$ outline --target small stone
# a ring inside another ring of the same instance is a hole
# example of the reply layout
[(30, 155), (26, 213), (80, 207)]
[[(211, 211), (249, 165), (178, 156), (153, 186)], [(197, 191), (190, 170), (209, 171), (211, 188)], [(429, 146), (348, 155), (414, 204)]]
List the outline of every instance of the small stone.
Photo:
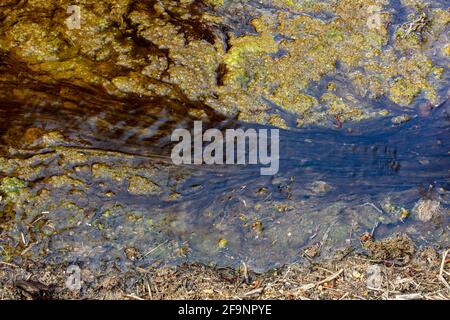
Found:
[(405, 123), (411, 120), (411, 116), (410, 116), (406, 114), (398, 116), (392, 118), (391, 121), (392, 123), (396, 124), (400, 124)]
[(305, 255), (309, 257), (310, 258), (314, 258), (318, 256), (319, 256), (320, 252), (320, 248), (318, 244), (311, 246), (305, 249), (304, 251)]
[(449, 57), (450, 57), (450, 44), (447, 44), (443, 49), (443, 54)]
[(413, 209), (413, 213), (418, 219), (419, 220), (423, 222), (427, 222), (429, 221), (434, 217), (442, 213), (442, 209), (439, 201), (427, 199), (428, 200), (420, 199), (416, 204)]
[(268, 193), (268, 189), (264, 187), (262, 187), (258, 189), (255, 193), (257, 195), (267, 195)]
[(227, 246), (228, 242), (226, 239), (220, 239), (218, 242), (218, 247), (221, 248), (225, 248)]
[(255, 221), (252, 225), (252, 229), (258, 234), (261, 233), (264, 229), (262, 222), (258, 220), (259, 221)]
[(113, 192), (109, 191), (104, 194), (104, 195), (109, 198), (113, 197), (115, 194)]
[(310, 186), (310, 188), (312, 192), (317, 194), (324, 193), (328, 192), (331, 188), (329, 184), (327, 182), (321, 181), (315, 181), (317, 182), (313, 182)]
[(420, 105), (419, 104), (418, 111), (419, 116), (424, 117), (428, 117), (430, 115), (433, 108), (433, 105), (430, 103), (425, 103)]
[(128, 259), (132, 261), (135, 261), (140, 255), (139, 251), (135, 248), (133, 247), (129, 247), (125, 249), (125, 254)]

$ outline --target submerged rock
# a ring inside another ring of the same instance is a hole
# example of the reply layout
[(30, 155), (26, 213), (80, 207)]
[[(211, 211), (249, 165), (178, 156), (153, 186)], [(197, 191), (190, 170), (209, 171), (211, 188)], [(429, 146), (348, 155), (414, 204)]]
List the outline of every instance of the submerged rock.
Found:
[(323, 181), (314, 181), (310, 186), (311, 191), (316, 194), (322, 194), (328, 192), (331, 188), (331, 187), (327, 182)]
[(427, 222), (431, 220), (433, 218), (443, 213), (443, 209), (441, 206), (440, 201), (436, 200), (426, 199), (420, 199), (416, 204), (413, 209), (413, 213), (417, 219), (423, 222)]
[(397, 116), (391, 119), (391, 122), (395, 124), (400, 124), (405, 123), (411, 120), (411, 116), (404, 114), (406, 115), (403, 115)]

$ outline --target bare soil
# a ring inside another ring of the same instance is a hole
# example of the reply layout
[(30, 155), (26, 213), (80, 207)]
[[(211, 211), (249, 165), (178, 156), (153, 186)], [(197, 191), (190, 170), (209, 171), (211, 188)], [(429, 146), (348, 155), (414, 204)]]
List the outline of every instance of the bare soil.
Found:
[[(65, 286), (67, 265), (49, 265), (28, 261), (21, 266), (0, 261), (0, 299), (100, 299), (129, 300), (206, 299), (398, 299), (448, 300), (450, 296), (450, 263), (449, 250), (437, 250), (428, 246), (415, 252), (411, 239), (405, 235), (398, 235), (382, 241), (367, 240), (367, 235), (361, 238), (362, 248), (368, 248), (367, 254), (347, 251), (340, 252), (335, 258), (317, 263), (312, 260), (308, 263), (288, 265), (262, 274), (255, 274), (244, 263), (239, 270), (194, 264), (171, 267), (150, 268), (146, 269), (138, 267), (126, 271), (110, 270), (106, 273), (82, 269), (82, 287), (80, 291), (71, 291)], [(381, 280), (374, 288), (369, 278), (373, 275), (373, 270), (380, 270)], [(386, 260), (378, 260), (381, 256)]]

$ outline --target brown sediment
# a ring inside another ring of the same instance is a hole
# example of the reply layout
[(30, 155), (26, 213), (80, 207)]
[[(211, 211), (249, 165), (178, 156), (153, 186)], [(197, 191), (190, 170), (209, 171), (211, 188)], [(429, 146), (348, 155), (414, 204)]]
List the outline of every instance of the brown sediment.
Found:
[[(339, 299), (400, 299), (449, 300), (448, 271), (449, 267), (448, 250), (437, 251), (429, 246), (415, 253), (408, 262), (400, 265), (388, 260), (378, 259), (378, 256), (342, 252), (334, 258), (321, 263), (299, 264), (292, 264), (260, 274), (254, 273), (244, 263), (239, 270), (196, 264), (188, 264), (176, 267), (135, 267), (124, 273), (107, 273), (81, 269), (82, 290), (71, 291), (66, 287), (67, 273), (67, 265), (44, 265), (28, 261), (20, 265), (0, 262), (0, 299), (98, 299), (149, 300), (172, 299)], [(397, 242), (397, 250), (403, 250), (404, 242)], [(397, 237), (383, 241), (396, 242)], [(373, 281), (374, 271), (379, 278)]]

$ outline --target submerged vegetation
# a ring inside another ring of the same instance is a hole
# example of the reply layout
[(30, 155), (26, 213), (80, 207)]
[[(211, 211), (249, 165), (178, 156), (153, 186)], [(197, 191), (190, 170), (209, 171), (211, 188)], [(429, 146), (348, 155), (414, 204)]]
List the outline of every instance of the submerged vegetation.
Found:
[[(434, 76), (447, 70), (448, 60), (434, 59), (431, 52), (444, 56), (449, 44), (442, 41), (450, 18), (448, 10), (416, 2), (412, 5), (406, 1), (407, 21), (401, 22), (392, 7), (385, 0), (298, 1), (263, 1), (256, 9), (242, 1), (205, 1), (205, 6), (197, 1), (148, 1), (112, 0), (103, 2), (79, 1), (82, 28), (78, 29), (67, 29), (65, 8), (70, 2), (30, 1), (26, 5), (3, 7), (3, 20), (0, 38), (0, 51), (26, 64), (32, 72), (42, 74), (39, 80), (49, 83), (66, 80), (82, 86), (95, 85), (115, 96), (134, 95), (142, 97), (167, 97), (171, 99), (198, 101), (228, 115), (238, 115), (244, 121), (273, 124), (281, 127), (319, 123), (325, 125), (337, 116), (341, 121), (358, 120), (383, 116), (383, 110), (371, 101), (384, 98), (401, 107), (408, 107), (421, 95), (434, 104), (439, 102), (438, 92), (449, 75)], [(15, 95), (27, 94), (19, 90)]]
[[(137, 271), (133, 291), (151, 272), (162, 287), (174, 273), (175, 283), (164, 292), (148, 291), (160, 298), (234, 297), (230, 286), (240, 281), (239, 297), (278, 298), (383, 298), (413, 291), (414, 281), (395, 282), (396, 271), (409, 279), (406, 265), (411, 262), (419, 272), (411, 276), (423, 285), (422, 298), (445, 298), (448, 237), (450, 217), (448, 111), (444, 109), (449, 97), (450, 40), (450, 10), (439, 1), (431, 4), (421, 0), (302, 0), (181, 0), (77, 0), (32, 0), (21, 2), (6, 0), (0, 6), (0, 217), (0, 267), (19, 266), (39, 274), (44, 262), (61, 269), (72, 263), (81, 263), (91, 278), (106, 270)], [(168, 151), (171, 129), (190, 126), (192, 120), (202, 120), (212, 127), (260, 125), (283, 128), (280, 175), (263, 179), (249, 167), (177, 167), (171, 164)], [(364, 271), (358, 261), (364, 266), (384, 264), (390, 285), (376, 292), (366, 291)], [(176, 283), (195, 278), (204, 271), (217, 281), (214, 288), (198, 288), (194, 297), (189, 290), (175, 294)], [(104, 293), (105, 287), (125, 295), (120, 276), (91, 281), (92, 290)], [(69, 27), (67, 8), (75, 3), (80, 9), (80, 27)], [(17, 287), (7, 285), (1, 295), (15, 296)], [(226, 276), (212, 265), (231, 267)], [(63, 289), (52, 297), (69, 296)], [(315, 265), (319, 262), (331, 272), (325, 272)], [(263, 272), (250, 280), (249, 272)], [(417, 248), (424, 243), (435, 248)], [(377, 239), (399, 234), (381, 242)], [(180, 265), (194, 262), (206, 265)], [(342, 248), (344, 256), (335, 258)], [(0, 268), (0, 284), (4, 274)]]

